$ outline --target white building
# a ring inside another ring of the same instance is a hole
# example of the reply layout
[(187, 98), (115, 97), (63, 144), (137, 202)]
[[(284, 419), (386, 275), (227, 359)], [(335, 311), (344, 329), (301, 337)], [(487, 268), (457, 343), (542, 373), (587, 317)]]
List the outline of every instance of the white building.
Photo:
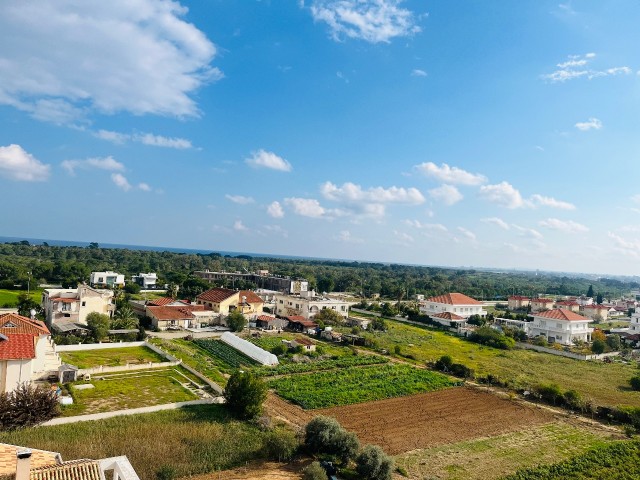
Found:
[(132, 276), (132, 281), (140, 285), (142, 289), (156, 288), (157, 278), (157, 273), (149, 273), (140, 273), (137, 275)]
[(441, 313), (449, 312), (466, 319), (473, 315), (486, 316), (486, 312), (483, 308), (483, 304), (472, 298), (460, 293), (448, 293), (448, 294), (432, 297), (420, 303), (420, 311), (425, 314), (431, 316)]
[(61, 323), (72, 323), (86, 325), (86, 318), (89, 313), (96, 312), (106, 314), (111, 317), (115, 309), (112, 290), (101, 290), (92, 288), (86, 285), (79, 285), (77, 289), (45, 289), (42, 294), (42, 306), (44, 310), (45, 318), (47, 325), (54, 326)]
[(90, 276), (90, 285), (100, 287), (106, 287), (110, 288), (115, 287), (124, 287), (125, 283), (125, 275), (110, 271), (105, 272), (92, 272)]
[(637, 311), (631, 315), (630, 323), (628, 333), (633, 335), (638, 334), (640, 334), (640, 311)]
[(335, 311), (346, 319), (348, 317), (349, 307), (355, 302), (350, 302), (342, 300), (316, 295), (314, 291), (303, 292), (299, 295), (289, 295), (279, 294), (275, 295), (275, 314), (283, 317), (296, 316), (301, 316), (308, 320), (312, 318), (323, 309), (330, 309)]
[(60, 359), (56, 352), (49, 331), (43, 322), (31, 319), (15, 314), (8, 314), (0, 315), (0, 393), (12, 391), (22, 383), (36, 380), (46, 376), (50, 372), (56, 372), (61, 363)]
[(551, 342), (559, 343), (565, 345), (572, 345), (575, 340), (580, 340), (586, 342), (590, 342), (593, 329), (589, 327), (590, 319), (569, 310), (563, 309), (556, 309), (535, 313), (529, 329), (529, 333), (532, 337), (543, 335)]

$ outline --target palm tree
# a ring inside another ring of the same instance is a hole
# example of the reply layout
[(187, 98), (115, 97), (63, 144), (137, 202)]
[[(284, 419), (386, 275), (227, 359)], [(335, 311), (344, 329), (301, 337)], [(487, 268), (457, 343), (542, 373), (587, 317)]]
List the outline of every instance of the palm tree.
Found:
[(136, 316), (132, 310), (128, 305), (119, 307), (112, 321), (111, 326), (112, 329), (137, 329), (139, 326), (139, 320)]

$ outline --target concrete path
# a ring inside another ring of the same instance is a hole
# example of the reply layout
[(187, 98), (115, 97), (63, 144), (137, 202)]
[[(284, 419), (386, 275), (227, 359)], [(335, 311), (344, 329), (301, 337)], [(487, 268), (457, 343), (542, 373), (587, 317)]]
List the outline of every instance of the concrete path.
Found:
[(118, 416), (150, 413), (159, 411), (177, 409), (184, 406), (208, 404), (222, 403), (221, 397), (215, 397), (206, 399), (181, 402), (144, 407), (99, 413), (68, 417), (59, 417), (40, 424), (43, 426), (49, 426), (104, 419)]

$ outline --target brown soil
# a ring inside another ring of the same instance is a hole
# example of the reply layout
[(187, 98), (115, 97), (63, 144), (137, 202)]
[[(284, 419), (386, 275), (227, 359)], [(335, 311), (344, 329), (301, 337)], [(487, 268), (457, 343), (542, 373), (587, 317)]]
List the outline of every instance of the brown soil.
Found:
[(266, 413), (277, 420), (283, 421), (294, 427), (303, 428), (316, 414), (312, 411), (306, 411), (301, 408), (286, 401), (279, 397), (274, 392), (269, 392), (267, 399), (264, 405)]
[(471, 388), (462, 387), (448, 389), (417, 395), (313, 411), (312, 413), (334, 417), (346, 428), (356, 433), (363, 444), (378, 444), (388, 453), (394, 455), (412, 450), (477, 438), (497, 435), (521, 429), (526, 426), (546, 423), (553, 420), (552, 413), (525, 403), (512, 401), (500, 398), (495, 395)]
[(305, 459), (306, 460), (297, 461), (290, 464), (283, 464), (271, 462), (255, 462), (244, 467), (197, 476), (189, 478), (192, 480), (260, 480), (264, 479), (269, 480), (300, 480), (304, 469), (311, 460)]

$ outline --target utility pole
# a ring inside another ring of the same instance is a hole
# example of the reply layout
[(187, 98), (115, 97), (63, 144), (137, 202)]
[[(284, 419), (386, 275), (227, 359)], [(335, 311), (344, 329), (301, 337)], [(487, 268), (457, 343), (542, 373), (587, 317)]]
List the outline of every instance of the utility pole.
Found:
[(30, 296), (30, 281), (32, 274), (32, 272), (30, 271), (27, 272), (28, 276), (28, 296)]

